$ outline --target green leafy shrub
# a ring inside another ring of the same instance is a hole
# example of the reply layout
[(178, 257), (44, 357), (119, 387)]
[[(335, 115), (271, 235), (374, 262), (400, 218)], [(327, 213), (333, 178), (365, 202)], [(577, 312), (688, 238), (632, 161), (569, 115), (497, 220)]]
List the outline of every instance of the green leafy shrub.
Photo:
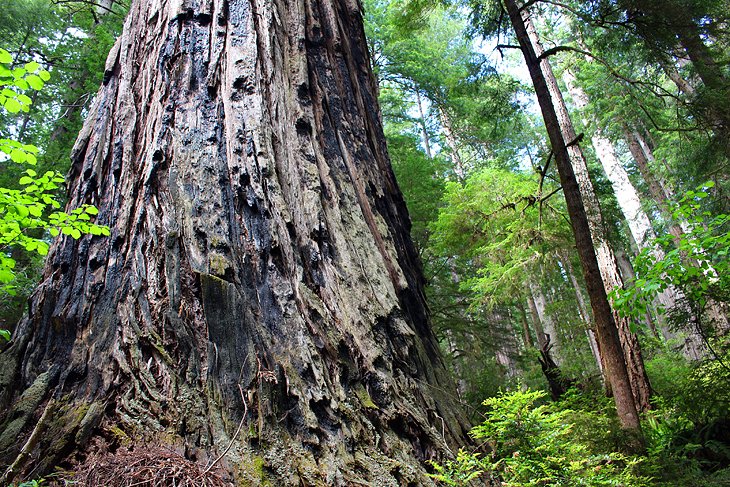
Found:
[[(709, 303), (730, 302), (730, 215), (712, 213), (703, 209), (703, 203), (714, 183), (710, 180), (695, 191), (689, 191), (674, 205), (673, 218), (678, 221), (687, 222), (687, 231), (680, 237), (676, 238), (670, 234), (658, 237), (639, 254), (634, 262), (637, 278), (631, 285), (613, 292), (613, 301), (620, 314), (639, 317), (652, 302), (657, 293), (673, 287), (681, 291), (685, 299), (673, 310), (667, 310), (681, 326), (691, 325), (690, 333), (699, 332), (705, 337), (715, 324), (712, 317), (705, 316)], [(664, 256), (657, 255), (653, 250), (657, 246), (665, 250)]]
[(18, 487), (39, 487), (43, 485), (45, 481), (41, 480), (33, 480), (29, 481), (25, 481), (18, 485)]
[(540, 404), (548, 394), (543, 391), (526, 390), (500, 394), (483, 402), (489, 408), (484, 422), (470, 431), (472, 437), (489, 445), (491, 453), (483, 457), (474, 453), (460, 452), (456, 459), (434, 467), (436, 471), (434, 478), (448, 485), (468, 485), (469, 481), (481, 476), (489, 475), (498, 480), (506, 487), (553, 486), (626, 486), (639, 487), (652, 484), (650, 478), (639, 474), (642, 458), (612, 451), (608, 452), (597, 451), (589, 442), (581, 441), (580, 435), (576, 435), (571, 417), (575, 418), (579, 413), (570, 409), (562, 409), (555, 404)]
[[(647, 442), (648, 463), (653, 469), (657, 478), (668, 485), (695, 485), (700, 486), (729, 485), (730, 473), (727, 469), (730, 464), (730, 432), (730, 373), (715, 357), (708, 357), (699, 362), (689, 363), (677, 355), (660, 354), (647, 362), (647, 372), (656, 391), (653, 401), (653, 409), (647, 413), (643, 423), (643, 428)], [(730, 355), (726, 353), (722, 363), (728, 363)]]

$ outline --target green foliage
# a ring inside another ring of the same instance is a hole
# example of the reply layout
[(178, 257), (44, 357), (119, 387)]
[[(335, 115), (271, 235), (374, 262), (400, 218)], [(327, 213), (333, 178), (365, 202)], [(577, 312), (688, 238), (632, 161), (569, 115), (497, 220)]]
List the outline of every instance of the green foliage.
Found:
[(557, 246), (567, 246), (570, 241), (570, 229), (562, 218), (558, 209), (562, 203), (557, 197), (551, 200), (547, 188), (541, 189), (536, 176), (497, 169), (484, 169), (470, 176), (464, 185), (448, 182), (444, 198), (445, 204), (432, 228), (433, 232), (432, 244), (437, 251), (447, 254), (464, 256), (472, 260), (477, 275), (463, 282), (462, 286), (472, 291), (477, 302), (485, 302), (492, 305), (505, 299), (512, 299), (517, 291), (523, 287), (527, 275), (533, 272), (545, 254)]
[[(665, 486), (688, 485), (703, 487), (726, 485), (730, 477), (730, 449), (723, 440), (727, 433), (730, 382), (714, 375), (718, 372), (711, 367), (690, 364), (675, 356), (672, 361), (680, 363), (671, 368), (650, 361), (648, 368), (652, 379), (662, 388), (653, 400), (653, 407), (641, 421), (646, 438), (647, 450), (643, 455), (630, 456), (619, 453), (627, 441), (618, 421), (612, 401), (599, 390), (587, 391), (569, 390), (558, 403), (545, 403), (546, 392), (530, 390), (502, 393), (484, 402), (489, 408), (483, 423), (472, 430), (471, 435), (483, 445), (488, 445), (490, 453), (485, 455), (460, 451), (456, 459), (435, 466), (432, 477), (447, 485), (466, 486), (472, 480), (499, 480), (504, 486)], [(724, 407), (706, 409), (702, 396), (715, 393), (721, 396), (715, 403), (724, 403)], [(656, 374), (678, 374), (677, 383), (671, 388)]]
[(403, 134), (393, 134), (388, 137), (388, 147), (393, 166), (400, 188), (407, 203), (412, 223), (411, 234), (421, 254), (423, 255), (429, 236), (428, 224), (436, 218), (444, 189), (444, 181), (439, 177), (445, 170), (445, 161), (441, 158), (428, 158), (424, 152), (418, 148), (418, 141), (416, 137)]
[(548, 393), (528, 390), (500, 394), (483, 402), (489, 408), (484, 422), (469, 432), (475, 439), (488, 442), (492, 453), (483, 457), (477, 454), (460, 453), (456, 459), (436, 468), (435, 478), (449, 485), (467, 485), (467, 481), (486, 473), (500, 480), (505, 487), (542, 486), (598, 486), (623, 485), (637, 487), (651, 485), (651, 479), (640, 474), (641, 458), (614, 452), (597, 452), (589, 442), (583, 441), (574, 433), (574, 424), (568, 420), (578, 412), (555, 405), (542, 403)]
[[(524, 137), (524, 116), (514, 94), (523, 88), (513, 77), (504, 75), (498, 76), (470, 37), (464, 12), (438, 3), (420, 11), (416, 22), (403, 22), (416, 2), (401, 2), (393, 0), (368, 0), (365, 4), (367, 37), (371, 46), (374, 69), (381, 85), (381, 98), (386, 126), (394, 122), (387, 105), (393, 101), (386, 91), (400, 93), (399, 105), (405, 109), (398, 117), (400, 121), (410, 120), (410, 132), (421, 136), (424, 125), (429, 137), (432, 151), (451, 158), (453, 164), (447, 169), (454, 173), (454, 150), (445, 138), (443, 127), (446, 118), (459, 142), (460, 159), (467, 170), (478, 167), (489, 159), (499, 160), (501, 165), (514, 165), (516, 153), (521, 150)], [(401, 117), (407, 112), (416, 113), (419, 96), (423, 117)]]
[[(693, 425), (707, 425), (719, 418), (730, 418), (730, 373), (715, 357), (708, 357), (700, 361), (689, 363), (679, 355), (668, 353), (661, 353), (646, 361), (647, 372), (656, 391), (658, 404), (674, 411), (678, 414), (691, 420)], [(730, 351), (720, 357), (726, 364), (730, 359)]]
[[(62, 234), (78, 239), (83, 232), (98, 235), (109, 235), (109, 229), (90, 222), (99, 211), (89, 204), (68, 213), (58, 210), (62, 206), (55, 198), (65, 179), (58, 171), (46, 171), (41, 175), (31, 168), (37, 164), (38, 148), (32, 145), (24, 144), (10, 138), (0, 138), (0, 151), (6, 155), (6, 163), (12, 163), (25, 167), (23, 175), (19, 180), (17, 189), (0, 187), (0, 283), (3, 291), (11, 295), (15, 294), (16, 260), (10, 252), (14, 249), (22, 248), (26, 251), (44, 256), (48, 253), (49, 247), (46, 231), (55, 236)], [(0, 105), (8, 113), (28, 112), (32, 99), (24, 93), (29, 90), (39, 90), (51, 76), (35, 62), (26, 63), (22, 68), (12, 68), (12, 57), (8, 51), (0, 49)], [(7, 332), (1, 336), (8, 340)]]
[(436, 473), (429, 476), (449, 486), (462, 486), (467, 485), (472, 481), (484, 474), (483, 466), (478, 454), (474, 453), (471, 454), (462, 449), (460, 449), (455, 460), (446, 460), (443, 466), (433, 461), (429, 462)]
[(634, 265), (638, 278), (624, 290), (617, 290), (614, 296), (614, 304), (623, 315), (639, 316), (656, 294), (671, 286), (681, 291), (687, 299), (683, 306), (688, 305), (694, 316), (700, 316), (710, 302), (726, 302), (730, 300), (730, 231), (730, 216), (724, 214), (714, 215), (701, 207), (708, 195), (707, 191), (715, 185), (711, 181), (694, 191), (688, 191), (674, 207), (673, 216), (676, 220), (689, 222), (690, 229), (679, 238), (667, 234), (654, 240), (653, 244), (664, 248), (665, 254), (660, 260), (652, 250), (652, 245), (647, 246), (637, 257)]
[[(21, 482), (21, 483), (16, 486), (18, 487), (40, 487), (44, 485), (45, 483), (43, 479), (39, 480), (33, 480)], [(8, 486), (11, 487), (15, 487), (13, 486)]]
[(647, 442), (648, 466), (662, 485), (694, 485), (701, 486), (726, 485), (730, 477), (730, 472), (721, 468), (730, 466), (730, 449), (727, 445), (727, 425), (730, 421), (730, 374), (713, 359), (707, 359), (697, 363), (689, 363), (678, 356), (662, 354), (647, 362), (647, 371), (658, 393), (653, 400), (653, 409), (647, 413), (642, 426)]
[[(33, 169), (41, 178), (49, 171), (66, 174), (71, 162), (69, 155), (90, 103), (102, 80), (106, 57), (120, 31), (129, 2), (113, 2), (111, 10), (100, 9), (91, 2), (71, 0), (56, 2), (45, 0), (6, 0), (0, 10), (0, 38), (13, 61), (13, 71), (20, 76), (18, 68), (29, 70), (45, 84), (39, 92), (30, 85), (40, 86), (36, 77), (30, 80), (25, 94), (10, 88), (20, 95), (10, 97), (22, 106), (17, 114), (0, 109), (0, 140), (0, 146), (15, 152), (13, 159), (0, 157), (0, 187), (21, 191), (25, 188), (17, 183), (21, 178), (28, 177), (27, 169)], [(28, 251), (21, 245), (15, 245), (4, 251), (16, 262), (13, 270), (15, 277), (11, 287), (0, 285), (0, 328), (13, 328), (24, 312), (27, 301), (40, 276), (43, 258), (34, 250)], [(28, 234), (48, 243), (48, 232), (42, 229), (30, 229)], [(52, 191), (52, 196), (61, 206), (65, 205), (65, 192), (60, 188)], [(88, 223), (80, 213), (70, 217)], [(32, 100), (33, 110), (28, 111), (28, 100)], [(11, 111), (18, 107), (11, 102)], [(53, 212), (54, 208), (48, 207), (48, 213)], [(30, 148), (41, 147), (39, 152)], [(90, 226), (89, 231), (99, 231)], [(28, 160), (21, 164), (23, 156)], [(49, 80), (47, 71), (52, 74)]]

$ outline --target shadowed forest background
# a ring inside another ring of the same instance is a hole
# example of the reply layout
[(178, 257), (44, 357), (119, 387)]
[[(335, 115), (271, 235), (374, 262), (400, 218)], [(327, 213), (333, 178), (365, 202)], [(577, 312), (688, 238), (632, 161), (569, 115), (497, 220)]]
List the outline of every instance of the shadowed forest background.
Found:
[[(561, 2), (362, 0), (362, 14), (389, 158), (410, 217), (410, 235), (421, 263), (430, 322), (450, 373), (443, 387), (428, 379), (430, 389), (459, 404), (474, 427), (468, 438), (420, 462), (432, 481), (447, 485), (677, 485), (730, 486), (730, 216), (730, 6), (726, 0)], [(113, 222), (96, 221), (99, 210), (91, 203), (58, 211), (73, 195), (66, 190), (84, 178), (69, 158), (100, 85), (109, 83), (108, 54), (122, 30), (128, 2), (10, 0), (0, 9), (0, 168), (0, 326), (4, 350), (8, 350), (39, 281), (53, 236), (108, 238)], [(66, 477), (33, 467), (33, 449), (10, 435), (13, 417), (0, 424), (3, 484), (30, 486), (43, 475), (49, 483)], [(371, 382), (353, 388), (364, 410), (382, 408)], [(255, 471), (261, 485), (278, 485), (268, 458)], [(280, 375), (267, 376), (257, 354), (258, 385), (282, 380)], [(210, 273), (228, 281), (224, 257)], [(578, 207), (582, 208), (588, 240), (579, 238)], [(295, 134), (312, 133), (313, 126), (298, 119)], [(85, 454), (62, 467), (65, 472), (84, 464)], [(39, 420), (42, 410), (38, 404), (25, 416)], [(572, 176), (578, 200), (565, 191)], [(585, 269), (590, 253), (598, 274)]]

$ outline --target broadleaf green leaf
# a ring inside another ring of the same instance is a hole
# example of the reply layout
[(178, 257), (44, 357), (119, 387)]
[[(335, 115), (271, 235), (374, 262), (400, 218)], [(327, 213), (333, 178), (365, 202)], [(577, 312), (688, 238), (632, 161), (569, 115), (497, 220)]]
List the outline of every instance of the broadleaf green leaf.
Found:
[(33, 72), (37, 71), (40, 67), (40, 64), (34, 61), (33, 61), (26, 63), (24, 67), (29, 72)]
[(11, 151), (10, 156), (12, 161), (21, 164), (25, 162), (27, 158), (27, 154), (23, 151), (18, 149), (14, 149), (16, 150)]
[(14, 114), (20, 112), (22, 108), (22, 106), (16, 99), (12, 98), (8, 98), (5, 103), (5, 107), (7, 111)]
[(44, 85), (44, 83), (42, 79), (37, 75), (29, 75), (24, 79), (29, 83), (30, 87), (36, 90), (41, 90)]

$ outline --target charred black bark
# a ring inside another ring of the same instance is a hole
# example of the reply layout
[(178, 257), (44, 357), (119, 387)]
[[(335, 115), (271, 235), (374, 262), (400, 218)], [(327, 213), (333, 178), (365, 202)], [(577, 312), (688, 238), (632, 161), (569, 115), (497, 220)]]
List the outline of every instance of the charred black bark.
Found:
[(550, 338), (547, 334), (545, 344), (540, 349), (540, 357), (538, 358), (543, 374), (547, 380), (551, 395), (552, 400), (557, 401), (566, 393), (569, 388), (575, 384), (573, 380), (565, 377), (562, 373), (560, 368), (551, 355), (551, 350), (553, 346), (550, 342)]
[(42, 426), (47, 432), (19, 471), (43, 473), (60, 462), (82, 461), (86, 452), (152, 443), (165, 445), (204, 465), (231, 446), (219, 464), (231, 481), (255, 483), (268, 479), (283, 485), (427, 485), (423, 462), (464, 438), (464, 423), (446, 391), (450, 389), (425, 306), (419, 260), (409, 237), (409, 219), (387, 157), (358, 2), (353, 0), (245, 1), (134, 1), (122, 36), (107, 62), (107, 76), (74, 149), (70, 205), (89, 203), (100, 208), (99, 222), (112, 228), (112, 237), (62, 238), (53, 246), (41, 285), (31, 300), (29, 316), (21, 323), (11, 345), (0, 354), (0, 402), (5, 413), (0, 424), (0, 461), (9, 465), (50, 397), (59, 405)]

